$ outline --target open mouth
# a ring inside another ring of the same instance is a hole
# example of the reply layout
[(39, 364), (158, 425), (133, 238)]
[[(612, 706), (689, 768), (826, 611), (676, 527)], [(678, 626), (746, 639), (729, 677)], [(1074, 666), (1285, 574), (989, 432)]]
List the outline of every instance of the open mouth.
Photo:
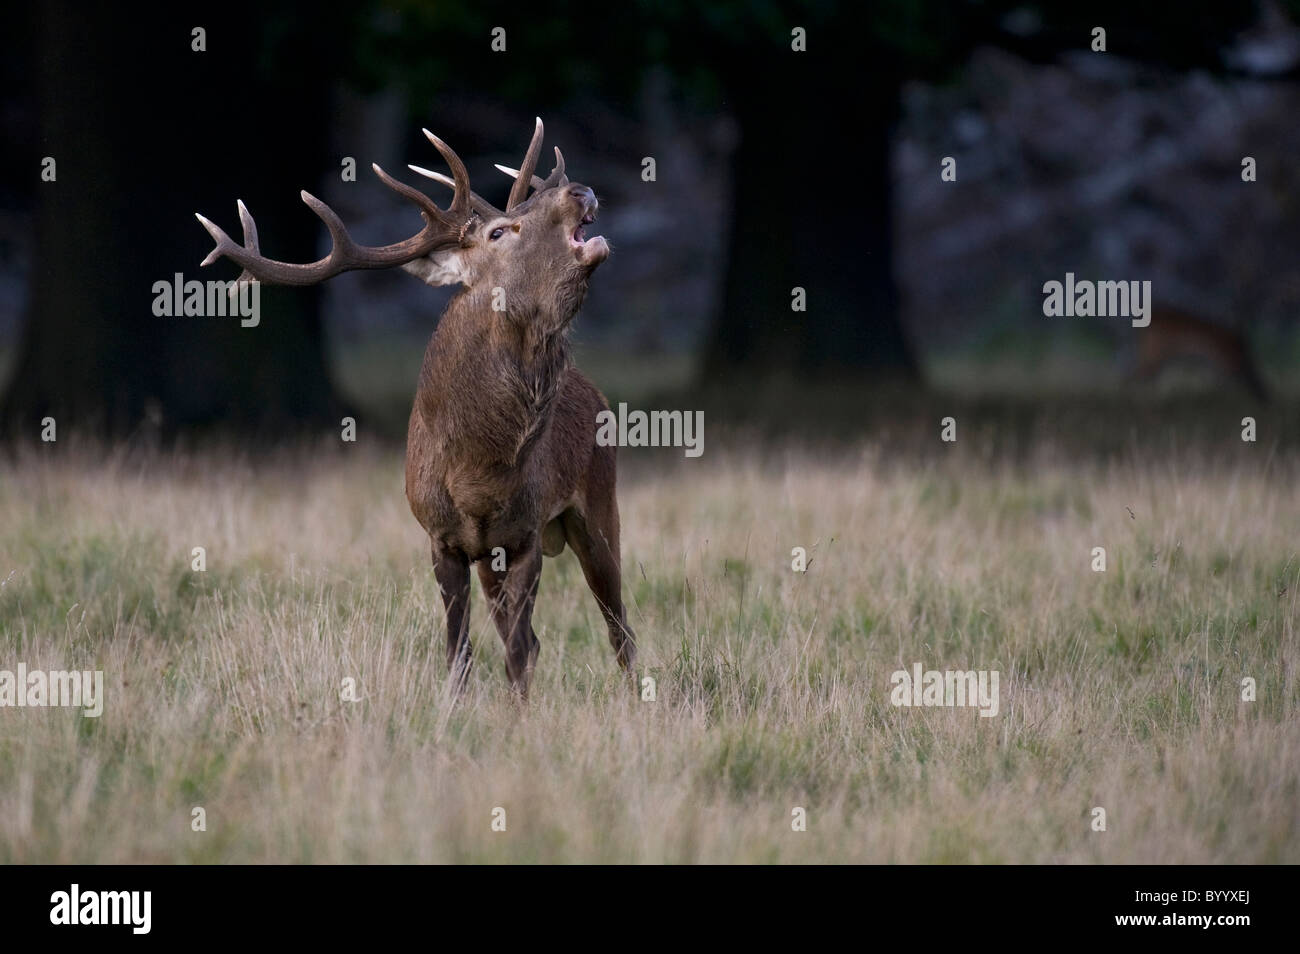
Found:
[(575, 247), (580, 247), (585, 244), (586, 238), (584, 230), (584, 226), (594, 223), (594, 216), (591, 212), (587, 212), (583, 217), (575, 229), (572, 235), (572, 241)]

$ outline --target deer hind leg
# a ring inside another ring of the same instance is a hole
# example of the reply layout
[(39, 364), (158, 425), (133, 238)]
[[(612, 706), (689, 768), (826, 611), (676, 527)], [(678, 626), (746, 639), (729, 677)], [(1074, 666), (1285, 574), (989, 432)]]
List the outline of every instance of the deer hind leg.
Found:
[(531, 617), (541, 573), (542, 553), (539, 540), (535, 539), (526, 547), (507, 554), (507, 570), (501, 571), (493, 570), (488, 560), (478, 562), (478, 573), (488, 601), (492, 618), (505, 647), (507, 675), (514, 690), (526, 698), (530, 681), (540, 649), (540, 643), (531, 625)]
[(471, 645), (469, 637), (469, 610), (470, 588), (469, 566), (467, 557), (462, 553), (441, 548), (435, 542), (432, 555), (434, 571), (443, 601), (447, 617), (447, 658), (449, 675), (453, 678), (458, 691), (463, 690), (467, 681), (471, 663)]
[(591, 506), (586, 516), (572, 508), (563, 515), (566, 537), (582, 568), (589, 587), (597, 602), (608, 629), (609, 640), (621, 668), (630, 673), (634, 671), (636, 656), (635, 635), (626, 620), (625, 608), (621, 596), (621, 577), (617, 505), (611, 494), (605, 506)]

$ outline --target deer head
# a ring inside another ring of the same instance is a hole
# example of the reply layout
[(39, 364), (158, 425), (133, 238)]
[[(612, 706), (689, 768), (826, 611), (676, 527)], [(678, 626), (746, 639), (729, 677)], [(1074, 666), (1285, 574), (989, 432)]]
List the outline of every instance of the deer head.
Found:
[(599, 202), (589, 187), (569, 181), (560, 149), (555, 148), (556, 166), (545, 180), (534, 174), (544, 137), (540, 118), (520, 169), (497, 166), (515, 179), (505, 210), (499, 210), (471, 191), (467, 170), (455, 152), (427, 129), (422, 131), (451, 167), (451, 177), (416, 166), (410, 169), (453, 189), (453, 199), (445, 211), (425, 194), (389, 177), (377, 164), (372, 167), (383, 183), (419, 207), (425, 224), (421, 232), (401, 242), (381, 247), (358, 246), (330, 206), (303, 190), (302, 200), (324, 221), (334, 244), (328, 256), (311, 264), (290, 264), (261, 256), (255, 222), (242, 201), (237, 202), (245, 243), (238, 246), (220, 227), (196, 212), (196, 216), (218, 244), (202, 263), (204, 267), (225, 256), (244, 268), (237, 281), (260, 281), (273, 284), (312, 285), (349, 270), (400, 267), (431, 285), (461, 284), (472, 290), (504, 288), (507, 312), (522, 317), (542, 311), (564, 322), (571, 318), (581, 303), (589, 275), (610, 253), (603, 236), (586, 237), (583, 229), (594, 221)]

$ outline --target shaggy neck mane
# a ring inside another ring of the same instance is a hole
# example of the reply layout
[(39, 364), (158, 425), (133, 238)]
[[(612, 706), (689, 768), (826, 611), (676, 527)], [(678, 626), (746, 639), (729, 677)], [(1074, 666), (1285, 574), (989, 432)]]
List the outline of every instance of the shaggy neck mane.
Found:
[(569, 320), (559, 321), (542, 314), (523, 316), (486, 310), (491, 319), (483, 321), (484, 311), (466, 290), (451, 301), (428, 347), (421, 374), (421, 419), (449, 458), (474, 461), (485, 470), (519, 469), (549, 425), (556, 393), (571, 362), (567, 331)]

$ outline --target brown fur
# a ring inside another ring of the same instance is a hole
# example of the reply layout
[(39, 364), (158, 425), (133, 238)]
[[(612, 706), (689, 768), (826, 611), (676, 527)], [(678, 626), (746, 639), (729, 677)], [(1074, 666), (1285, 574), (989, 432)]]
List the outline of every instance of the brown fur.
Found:
[[(540, 646), (530, 622), (544, 554), (557, 555), (567, 543), (576, 554), (605, 619), (618, 663), (630, 672), (635, 660), (635, 641), (622, 604), (615, 449), (595, 444), (597, 414), (609, 406), (601, 394), (570, 362), (566, 331), (584, 296), (590, 273), (606, 253), (574, 251), (568, 240), (583, 213), (595, 205), (586, 187), (567, 185), (534, 196), (520, 218), (521, 230), (506, 230), (516, 248), (484, 241), (501, 223), (491, 218), (472, 231), (468, 248), (433, 255), (434, 263), (407, 267), (415, 274), (441, 277), (450, 270), (466, 286), (448, 306), (426, 352), (408, 428), (406, 491), (412, 512), (430, 537), (434, 568), (448, 614), (447, 653), (449, 669), (461, 683), (468, 673), (471, 651), (468, 634), (469, 566), (475, 562), (499, 633), (506, 647), (506, 671), (513, 687), (525, 696)], [(504, 550), (506, 571), (492, 570), (495, 548)], [(492, 308), (495, 289), (505, 290), (506, 310)]]
[(1154, 381), (1168, 367), (1177, 362), (1192, 361), (1215, 367), (1228, 379), (1237, 383), (1259, 400), (1268, 400), (1270, 394), (1259, 374), (1245, 338), (1239, 331), (1169, 306), (1157, 306), (1153, 310), (1149, 327), (1134, 330), (1137, 337), (1137, 354), (1133, 377), (1141, 381)]
[[(598, 205), (592, 189), (568, 180), (558, 148), (555, 168), (545, 181), (532, 174), (541, 149), (543, 127), (540, 118), (504, 212), (471, 192), (467, 170), (451, 148), (426, 130), (426, 135), (447, 161), (453, 178), (411, 167), (456, 190), (451, 205), (443, 211), (429, 197), (374, 168), (381, 180), (421, 209), (425, 225), (419, 234), (394, 245), (371, 248), (352, 241), (334, 212), (306, 192), (303, 199), (329, 226), (335, 242), (328, 257), (312, 264), (282, 263), (262, 257), (252, 216), (239, 204), (245, 239), (242, 246), (204, 216), (197, 217), (218, 244), (203, 264), (225, 256), (245, 268), (239, 279), (308, 286), (353, 268), (400, 267), (432, 285), (463, 285), (447, 307), (426, 351), (408, 427), (406, 493), (412, 512), (430, 537), (434, 570), (447, 612), (447, 659), (453, 678), (462, 686), (469, 671), (469, 566), (475, 562), (506, 652), (506, 670), (514, 690), (525, 696), (540, 646), (530, 622), (544, 555), (556, 556), (569, 544), (599, 605), (619, 664), (632, 673), (637, 647), (622, 604), (615, 448), (596, 446), (597, 414), (608, 406), (600, 392), (571, 365), (567, 341), (568, 328), (585, 296), (590, 276), (610, 253), (603, 237), (584, 238), (583, 227), (593, 222)], [(506, 569), (494, 570), (495, 552), (504, 553)]]

